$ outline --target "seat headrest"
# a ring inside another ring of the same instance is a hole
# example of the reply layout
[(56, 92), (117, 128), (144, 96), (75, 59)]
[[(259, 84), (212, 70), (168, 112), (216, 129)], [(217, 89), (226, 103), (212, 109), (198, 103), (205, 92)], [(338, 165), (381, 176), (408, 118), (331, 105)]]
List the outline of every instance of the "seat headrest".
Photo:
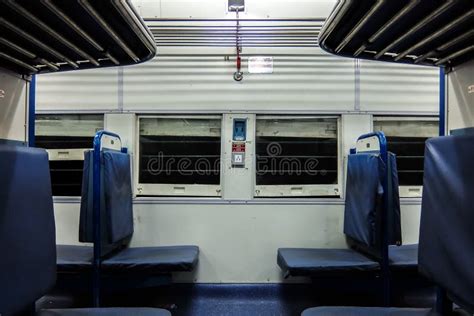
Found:
[(421, 272), (446, 290), (454, 301), (474, 313), (474, 271), (472, 267), (474, 260), (474, 169), (473, 165), (474, 157), (474, 135), (468, 136), (451, 136), (434, 138), (427, 141), (425, 151), (424, 184), (423, 192), (419, 248), (419, 268)]
[(1, 181), (0, 198), (0, 247), (3, 251), (0, 262), (0, 282), (2, 289), (2, 295), (0, 295), (0, 314), (14, 313), (23, 309), (45, 294), (55, 284), (56, 272), (56, 250), (54, 217), (48, 156), (45, 150), (18, 146), (0, 145), (0, 177)]

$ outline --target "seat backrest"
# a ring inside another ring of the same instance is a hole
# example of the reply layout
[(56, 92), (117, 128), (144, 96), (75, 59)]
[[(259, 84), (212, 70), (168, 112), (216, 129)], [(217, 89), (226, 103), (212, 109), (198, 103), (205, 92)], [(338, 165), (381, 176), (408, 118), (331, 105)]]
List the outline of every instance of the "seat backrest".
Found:
[[(344, 232), (348, 238), (350, 246), (369, 255), (380, 259), (382, 255), (382, 240), (384, 229), (387, 229), (388, 244), (401, 244), (401, 227), (397, 169), (396, 164), (396, 155), (388, 153), (388, 163), (385, 163), (379, 153), (359, 153), (349, 155), (347, 170), (345, 211), (344, 224)], [(383, 225), (381, 218), (382, 212), (386, 212), (387, 225)], [(387, 189), (384, 189), (384, 178), (388, 176)], [(385, 205), (385, 198), (388, 203)]]
[[(131, 177), (130, 158), (128, 154), (115, 151), (104, 151), (100, 153), (101, 161), (100, 175), (101, 180), (100, 189), (101, 208), (100, 206), (101, 224), (101, 250), (101, 256), (104, 256), (113, 251), (122, 247), (129, 239), (133, 233), (133, 213), (132, 198)], [(80, 219), (79, 240), (82, 242), (93, 242), (93, 174), (93, 151), (87, 151), (85, 154)]]
[(2, 254), (0, 262), (0, 285), (2, 289), (0, 297), (0, 314), (14, 313), (22, 310), (42, 296), (55, 284), (56, 272), (56, 252), (54, 216), (48, 156), (45, 150), (18, 146), (0, 145), (0, 247)]
[(455, 303), (474, 313), (474, 201), (474, 135), (466, 135), (464, 136), (451, 136), (434, 138), (427, 141), (425, 151), (424, 181), (419, 246), (419, 271), (446, 290)]

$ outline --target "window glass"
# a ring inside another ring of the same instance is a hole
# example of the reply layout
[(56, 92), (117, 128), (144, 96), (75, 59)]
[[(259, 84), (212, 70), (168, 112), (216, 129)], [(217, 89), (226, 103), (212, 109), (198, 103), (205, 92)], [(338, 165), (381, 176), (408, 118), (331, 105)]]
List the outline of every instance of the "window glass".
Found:
[(401, 118), (377, 117), (374, 121), (374, 131), (383, 131), (386, 136), (389, 150), (397, 155), (397, 162), (399, 182), (400, 186), (422, 186), (423, 182), (424, 157), (425, 143), (427, 139), (437, 136), (439, 132), (439, 121), (435, 118)]
[(52, 187), (53, 196), (81, 196), (84, 151), (92, 148), (95, 133), (103, 128), (103, 115), (86, 115), (36, 115), (35, 126), (35, 147), (47, 149), (49, 157)]
[(258, 196), (300, 196), (333, 195), (338, 194), (334, 187), (338, 185), (338, 118), (305, 118), (265, 117), (257, 117), (256, 132), (256, 183)]
[[(159, 117), (157, 118), (140, 118), (139, 163), (139, 194), (147, 195), (215, 195), (217, 189), (213, 186), (219, 186), (220, 182), (221, 129), (221, 117)], [(153, 186), (153, 184), (161, 184), (161, 186)]]

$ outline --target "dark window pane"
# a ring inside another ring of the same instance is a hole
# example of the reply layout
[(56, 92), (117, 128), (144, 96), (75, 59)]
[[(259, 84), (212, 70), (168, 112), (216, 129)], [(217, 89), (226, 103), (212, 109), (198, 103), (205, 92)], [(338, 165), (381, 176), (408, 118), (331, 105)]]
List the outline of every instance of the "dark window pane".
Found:
[(139, 158), (139, 183), (146, 184), (180, 184), (191, 185), (195, 184), (210, 185), (220, 185), (220, 177), (221, 135), (221, 120), (214, 118), (193, 118), (179, 117), (170, 118), (163, 117), (159, 118), (140, 118)]
[(387, 137), (388, 146), (388, 150), (397, 155), (397, 164), (399, 179), (399, 185), (412, 186), (419, 186), (423, 185), (424, 154), (425, 143), (428, 138), (416, 137)]
[(187, 184), (214, 184), (218, 185), (220, 182), (220, 159), (221, 143), (220, 138), (215, 137), (163, 136), (140, 136), (140, 164), (139, 183)]
[(338, 156), (337, 119), (299, 119), (295, 118), (287, 119), (283, 118), (267, 119), (257, 119), (256, 154), (256, 185), (334, 185), (338, 183)]
[[(92, 148), (93, 139), (96, 131), (103, 129), (103, 115), (92, 115), (87, 114), (83, 115), (37, 115), (35, 125), (35, 146), (49, 150), (68, 149), (87, 149)], [(52, 189), (53, 196), (81, 196), (83, 167), (83, 160), (64, 160), (50, 160), (50, 166)]]
[(374, 122), (374, 131), (384, 131), (387, 138), (388, 146), (388, 150), (397, 155), (397, 163), (399, 182), (400, 186), (423, 186), (423, 181), (424, 157), (425, 143), (428, 138), (437, 136), (438, 130), (438, 122), (435, 120), (426, 120), (409, 118), (408, 120), (389, 118), (381, 119)]

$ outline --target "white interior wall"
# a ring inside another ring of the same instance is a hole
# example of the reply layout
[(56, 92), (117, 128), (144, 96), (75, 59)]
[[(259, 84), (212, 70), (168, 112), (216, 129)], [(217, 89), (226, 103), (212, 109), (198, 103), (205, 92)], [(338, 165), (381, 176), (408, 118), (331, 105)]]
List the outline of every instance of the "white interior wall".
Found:
[[(196, 19), (203, 18), (235, 18), (235, 13), (227, 13), (227, 0), (131, 0), (143, 18), (180, 18), (185, 19), (192, 18)], [(282, 18), (323, 18), (328, 17), (337, 0), (246, 0), (245, 5), (246, 9), (240, 18), (271, 18), (275, 19)]]
[(470, 127), (474, 127), (474, 60), (454, 68), (452, 72), (448, 73), (447, 78), (447, 130), (449, 131), (455, 129)]
[(26, 142), (28, 137), (28, 91), (29, 83), (17, 75), (11, 74), (0, 70), (0, 140), (8, 140), (13, 141)]
[[(317, 50), (315, 56), (299, 57), (274, 57), (274, 74), (248, 74), (246, 70), (247, 64), (245, 57), (243, 62), (244, 78), (241, 82), (234, 82), (235, 60), (225, 61), (224, 56), (206, 57), (158, 57), (148, 63), (124, 68), (124, 110), (139, 112), (148, 111), (245, 111), (256, 112), (264, 110), (281, 111), (289, 111), (289, 104), (294, 112), (309, 110), (328, 111), (341, 110), (346, 111), (353, 110), (354, 96), (354, 73), (352, 60), (334, 57)], [(271, 50), (266, 49), (266, 55), (272, 56)]]
[[(152, 113), (243, 113), (251, 118), (256, 113), (318, 113), (341, 114), (341, 150), (346, 154), (358, 136), (372, 129), (371, 115), (379, 113), (408, 114), (435, 114), (438, 110), (438, 69), (356, 61), (329, 55), (318, 49), (297, 49), (298, 57), (284, 56), (296, 52), (282, 49), (244, 49), (244, 54), (275, 56), (274, 73), (269, 75), (251, 75), (247, 73), (244, 57), (244, 80), (238, 84), (232, 78), (235, 64), (232, 60), (235, 49), (195, 48), (191, 49), (159, 48), (158, 57), (147, 63), (122, 69), (94, 70), (40, 76), (38, 83), (37, 112), (115, 112), (106, 116), (106, 128), (119, 132), (133, 153), (137, 142), (135, 114)], [(176, 275), (177, 280), (203, 282), (282, 282), (282, 276), (276, 264), (277, 247), (346, 247), (342, 231), (344, 199), (252, 200), (245, 189), (239, 195), (243, 200), (237, 202), (232, 194), (225, 199), (190, 199), (138, 198), (134, 205), (135, 232), (131, 245), (140, 246), (187, 244), (197, 244), (201, 250), (199, 267), (195, 274)], [(178, 18), (234, 18), (234, 14), (227, 14), (224, 0), (177, 1), (134, 0), (143, 17)], [(293, 1), (247, 0), (244, 18), (281, 18), (326, 17), (336, 1)], [(77, 199), (68, 201), (56, 199), (55, 208), (58, 243), (78, 244), (79, 203)], [(402, 211), (403, 239), (405, 243), (417, 243), (420, 209), (419, 200), (403, 200)], [(227, 191), (249, 181), (251, 175), (247, 174), (239, 182), (227, 181)], [(193, 54), (184, 59), (184, 54)]]
[[(188, 282), (219, 283), (223, 282), (238, 283), (282, 282), (283, 278), (280, 270), (276, 263), (276, 255), (278, 247), (346, 247), (343, 232), (343, 201), (321, 201), (308, 204), (275, 203), (269, 204), (252, 204), (210, 203), (198, 204), (142, 202), (137, 201), (134, 205), (134, 213), (135, 229), (131, 246), (183, 245), (190, 244), (200, 246), (199, 264), (196, 273), (175, 274), (176, 281)], [(79, 205), (75, 203), (55, 203), (58, 242), (69, 244), (78, 244)], [(419, 223), (419, 205), (405, 204), (402, 208), (403, 243), (416, 243), (418, 239), (418, 227), (413, 223)]]
[(360, 109), (364, 111), (387, 112), (414, 112), (424, 113), (428, 112), (437, 113), (439, 110), (439, 72), (437, 68), (424, 66), (420, 66), (360, 60)]
[(359, 62), (346, 58), (332, 56), (319, 49), (303, 50), (299, 57), (281, 57), (282, 50), (266, 49), (263, 55), (274, 56), (274, 74), (248, 74), (246, 70), (246, 58), (243, 63), (244, 80), (236, 83), (232, 77), (235, 68), (234, 61), (224, 61), (224, 55), (202, 56), (212, 50), (202, 50), (194, 57), (183, 57), (184, 49), (169, 49), (165, 52), (175, 55), (156, 58), (144, 64), (117, 69), (87, 70), (75, 73), (51, 74), (38, 77), (37, 102), (37, 112), (100, 112), (171, 113), (185, 112), (218, 113), (239, 111), (253, 113), (376, 113), (432, 115), (438, 113), (439, 77), (437, 68), (411, 66), (363, 61)]
[(50, 112), (54, 113), (58, 111), (65, 112), (100, 112), (117, 110), (119, 94), (118, 85), (118, 68), (105, 68), (96, 70), (82, 70), (78, 72), (65, 72), (56, 74), (52, 73), (47, 74), (43, 74), (37, 77), (37, 92), (36, 105), (37, 112)]

